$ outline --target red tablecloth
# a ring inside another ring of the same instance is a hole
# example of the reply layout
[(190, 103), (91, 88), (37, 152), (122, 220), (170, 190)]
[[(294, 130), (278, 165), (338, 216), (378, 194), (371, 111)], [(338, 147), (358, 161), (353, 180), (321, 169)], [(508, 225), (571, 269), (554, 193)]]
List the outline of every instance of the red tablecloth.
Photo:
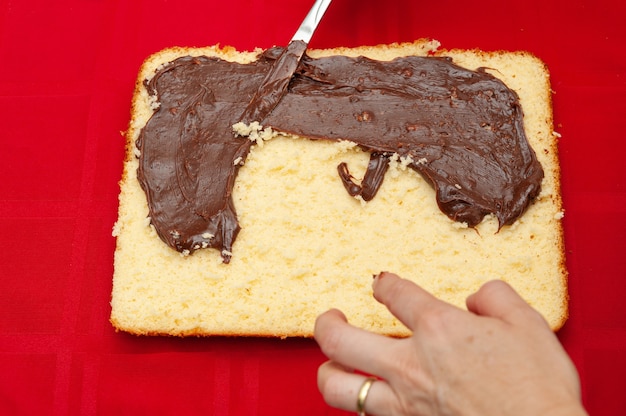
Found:
[[(313, 0), (146, 1), (94, 0), (25, 1), (1, 0), (0, 9), (0, 414), (196, 414), (209, 415), (344, 414), (328, 408), (316, 390), (315, 369), (324, 359), (313, 340), (141, 338), (114, 332), (108, 321), (114, 245), (111, 230), (116, 217), (118, 186), (125, 147), (121, 132), (127, 127), (132, 90), (139, 65), (151, 53), (172, 45), (202, 46), (218, 43), (244, 49), (286, 44)], [(335, 0), (313, 39), (312, 48), (408, 41), (423, 37), (438, 39), (447, 48), (528, 49), (546, 62), (552, 74), (556, 130), (563, 135), (560, 143), (567, 252), (570, 275), (571, 318), (558, 335), (581, 373), (584, 403), (593, 415), (626, 415), (626, 256), (623, 252), (626, 229), (626, 173), (625, 166), (626, 138), (626, 2), (609, 0), (541, 1), (401, 1)]]

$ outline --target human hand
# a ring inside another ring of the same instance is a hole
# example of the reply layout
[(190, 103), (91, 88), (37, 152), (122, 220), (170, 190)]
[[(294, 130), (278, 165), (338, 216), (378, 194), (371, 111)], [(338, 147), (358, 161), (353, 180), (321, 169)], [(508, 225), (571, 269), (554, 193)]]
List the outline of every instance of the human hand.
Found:
[(384, 305), (413, 332), (412, 336), (402, 339), (389, 338), (351, 326), (339, 310), (331, 310), (319, 316), (315, 326), (315, 338), (329, 360), (318, 369), (318, 386), (326, 402), (333, 407), (354, 411), (357, 406), (357, 395), (366, 378), (362, 373), (376, 375), (380, 379), (372, 384), (365, 402), (365, 410), (372, 415), (550, 415), (586, 415), (580, 401), (580, 388), (577, 372), (566, 353), (542, 316), (528, 305), (509, 285), (501, 281), (488, 282), (468, 298), (466, 311), (439, 300), (415, 284), (390, 273), (383, 272), (376, 277), (373, 284), (375, 298)]

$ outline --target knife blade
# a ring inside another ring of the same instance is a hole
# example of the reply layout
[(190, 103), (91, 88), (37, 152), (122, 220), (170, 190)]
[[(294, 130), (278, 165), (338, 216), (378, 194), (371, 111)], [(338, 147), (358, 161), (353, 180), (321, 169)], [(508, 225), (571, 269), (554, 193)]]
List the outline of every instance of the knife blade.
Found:
[(314, 32), (332, 0), (316, 0), (314, 4), (287, 46), (275, 61), (240, 118), (241, 123), (249, 124), (255, 121), (261, 124), (282, 98), (286, 92), (290, 80), (298, 66)]
[(313, 34), (326, 11), (332, 0), (317, 0), (312, 7), (291, 40), (291, 42), (298, 40), (304, 41), (305, 43), (309, 43)]

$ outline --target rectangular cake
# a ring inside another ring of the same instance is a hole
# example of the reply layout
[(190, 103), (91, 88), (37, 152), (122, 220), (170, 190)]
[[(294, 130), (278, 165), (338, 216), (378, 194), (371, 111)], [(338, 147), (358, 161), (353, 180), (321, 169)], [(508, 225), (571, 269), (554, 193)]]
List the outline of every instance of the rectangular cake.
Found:
[[(405, 337), (410, 332), (372, 297), (372, 275), (388, 270), (412, 280), (441, 299), (464, 308), (466, 297), (491, 278), (507, 280), (557, 331), (567, 319), (567, 281), (561, 220), (563, 216), (556, 134), (553, 127), (549, 73), (544, 63), (530, 53), (440, 49), (437, 41), (420, 40), (413, 43), (309, 51), (291, 82), (287, 94), (264, 121), (237, 123), (253, 87), (281, 50), (241, 52), (229, 47), (171, 48), (149, 56), (140, 70), (133, 99), (115, 234), (117, 240), (110, 319), (116, 329), (140, 335), (311, 337), (316, 316), (330, 308), (340, 308), (352, 324), (382, 334)], [(499, 99), (510, 88), (515, 119), (456, 121), (444, 132), (449, 117), (462, 117), (465, 106)], [(519, 173), (534, 180), (534, 185), (498, 183), (497, 196), (481, 180), (504, 165), (505, 178)], [(420, 74), (417, 67), (431, 65), (447, 67), (448, 76), (465, 84), (450, 88), (448, 78), (430, 82), (434, 94), (420, 92), (421, 80), (435, 73), (429, 66)], [(347, 67), (387, 74), (348, 77), (340, 87), (329, 82), (345, 59)], [(500, 143), (473, 143), (472, 130), (509, 141), (510, 153), (498, 154)], [(385, 104), (370, 112), (358, 106), (376, 99)], [(231, 67), (252, 87), (220, 72)], [(397, 66), (403, 57), (421, 57), (411, 66)], [(482, 172), (464, 174), (466, 160)], [(500, 83), (497, 91), (480, 87), (486, 81)], [(185, 71), (208, 71), (196, 79), (185, 75)], [(447, 87), (445, 104), (434, 96)], [(405, 92), (419, 94), (421, 101), (405, 98)], [(411, 112), (399, 121), (394, 118), (408, 107)], [(225, 144), (213, 142), (216, 136), (229, 136)], [(388, 139), (394, 140), (393, 149), (385, 147)], [(422, 133), (420, 142), (408, 140)], [(512, 172), (519, 161), (521, 172)], [(202, 176), (205, 165), (212, 169)]]

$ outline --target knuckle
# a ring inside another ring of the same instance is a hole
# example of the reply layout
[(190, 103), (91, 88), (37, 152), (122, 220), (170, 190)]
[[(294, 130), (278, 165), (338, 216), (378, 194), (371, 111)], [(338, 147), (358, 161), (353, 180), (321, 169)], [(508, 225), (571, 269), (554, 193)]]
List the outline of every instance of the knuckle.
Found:
[(400, 296), (406, 291), (407, 281), (400, 279), (395, 279), (391, 281), (387, 278), (384, 282), (383, 290), (382, 288), (379, 292), (380, 300), (386, 301), (387, 300), (392, 300), (396, 299)]
[(417, 355), (415, 343), (410, 337), (399, 342), (396, 349), (391, 352), (390, 357), (394, 358), (387, 363), (389, 368), (391, 368), (393, 374), (401, 379), (404, 385), (421, 386), (425, 379), (424, 367)]
[(326, 403), (331, 406), (336, 407), (340, 405), (342, 401), (343, 396), (343, 392), (345, 389), (343, 382), (340, 377), (334, 376), (329, 376), (325, 381), (320, 387), (320, 391)]
[(344, 332), (338, 328), (334, 327), (328, 329), (324, 334), (319, 341), (319, 344), (322, 351), (327, 357), (331, 359), (335, 358), (340, 350), (343, 343), (344, 336)]
[(510, 321), (515, 322), (522, 325), (527, 325), (531, 327), (538, 327), (542, 328), (545, 326), (549, 327), (544, 317), (535, 309), (529, 305), (525, 303), (520, 303), (510, 308), (508, 312), (508, 316)]
[(528, 306), (525, 311), (525, 314), (527, 318), (527, 322), (532, 326), (538, 329), (547, 329), (551, 331), (549, 325), (544, 316), (531, 306)]
[(431, 335), (443, 334), (446, 333), (452, 324), (454, 318), (452, 315), (451, 311), (446, 308), (431, 308), (421, 314), (419, 318), (420, 330)]
[(407, 280), (403, 279), (397, 279), (390, 289), (390, 293), (395, 297), (397, 297), (411, 291), (412, 287), (413, 284)]

